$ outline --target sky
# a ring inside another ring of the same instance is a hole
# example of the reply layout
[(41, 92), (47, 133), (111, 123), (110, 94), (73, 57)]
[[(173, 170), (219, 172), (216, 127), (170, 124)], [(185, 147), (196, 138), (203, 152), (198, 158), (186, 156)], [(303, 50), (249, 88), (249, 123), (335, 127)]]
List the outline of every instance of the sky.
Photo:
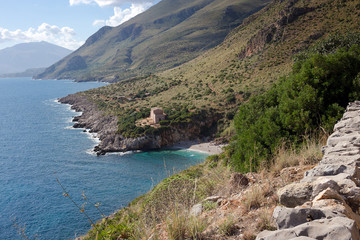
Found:
[(0, 49), (12, 46), (19, 43), (46, 41), (69, 49), (74, 50), (81, 46), (86, 40), (90, 36), (103, 26), (117, 26), (149, 8), (161, 0), (0, 0)]

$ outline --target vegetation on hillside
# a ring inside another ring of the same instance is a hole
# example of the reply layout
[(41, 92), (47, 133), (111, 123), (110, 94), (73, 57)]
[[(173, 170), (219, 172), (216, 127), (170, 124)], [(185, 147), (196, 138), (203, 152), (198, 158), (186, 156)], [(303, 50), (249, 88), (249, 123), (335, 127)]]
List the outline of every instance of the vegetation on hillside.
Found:
[[(218, 136), (230, 137), (235, 129), (231, 121), (237, 110), (238, 106), (248, 101), (250, 96), (260, 94), (266, 91), (273, 83), (277, 82), (280, 76), (285, 76), (291, 72), (294, 56), (298, 59), (303, 58), (315, 51), (321, 53), (323, 46), (317, 45), (318, 42), (333, 36), (334, 41), (330, 41), (328, 47), (340, 41), (342, 36), (350, 32), (357, 33), (360, 26), (360, 21), (357, 20), (360, 15), (360, 10), (355, 1), (330, 1), (326, 0), (312, 1), (300, 0), (296, 1), (274, 1), (258, 12), (246, 19), (242, 25), (233, 30), (221, 44), (195, 59), (185, 64), (164, 72), (136, 77), (84, 93), (104, 110), (110, 114), (123, 117), (129, 113), (137, 114), (146, 108), (159, 107), (166, 109), (175, 109), (180, 105), (190, 111), (203, 111), (220, 113), (225, 117), (218, 122)], [(268, 32), (271, 26), (279, 26), (271, 34), (270, 41), (266, 42)], [(132, 122), (133, 131), (129, 131), (128, 136), (135, 136), (137, 132)], [(243, 56), (243, 51), (247, 49), (247, 55)], [(355, 14), (347, 14), (351, 11)]]
[[(292, 73), (288, 76), (282, 78), (265, 93), (251, 98), (249, 102), (241, 106), (235, 118), (236, 138), (233, 148), (234, 152), (231, 158), (231, 163), (236, 170), (245, 171), (256, 170), (259, 165), (268, 163), (281, 142), (287, 141), (293, 144), (301, 142), (306, 134), (322, 131), (330, 132), (335, 124), (341, 117), (348, 102), (359, 99), (360, 95), (360, 45), (354, 45), (341, 48), (332, 53), (333, 49), (334, 37), (314, 48), (324, 49), (319, 53), (307, 55), (306, 59), (302, 57), (294, 64)], [(348, 45), (341, 42), (337, 46)], [(356, 40), (360, 42), (359, 36)]]
[(138, 110), (130, 109), (126, 112), (119, 114), (118, 121), (118, 133), (125, 137), (132, 138), (147, 135), (153, 135), (158, 134), (165, 130), (169, 129), (170, 127), (174, 127), (194, 121), (199, 121), (206, 116), (205, 112), (199, 110), (190, 112), (187, 106), (177, 105), (179, 106), (168, 107), (164, 109), (167, 115), (166, 120), (160, 121), (160, 127), (156, 128), (149, 125), (144, 127), (140, 127), (136, 125), (136, 121), (142, 119), (149, 117), (150, 113), (150, 108), (142, 108)]
[[(265, 229), (273, 229), (274, 225), (271, 221), (271, 209), (277, 205), (278, 201), (276, 195), (277, 189), (303, 176), (304, 172), (321, 159), (321, 148), (326, 138), (320, 137), (315, 139), (309, 139), (298, 149), (282, 147), (278, 149), (271, 165), (265, 170), (258, 174), (254, 173), (245, 176), (252, 182), (247, 186), (239, 186), (230, 182), (231, 170), (226, 166), (226, 162), (220, 159), (225, 159), (226, 152), (219, 156), (215, 155), (208, 158), (206, 162), (183, 171), (164, 180), (147, 193), (132, 201), (129, 206), (98, 222), (83, 239), (169, 239), (177, 240), (186, 239), (221, 239), (242, 234), (244, 239), (255, 239), (256, 234)], [(201, 202), (203, 207), (203, 214), (196, 216), (189, 214), (190, 209), (196, 204)], [(219, 202), (204, 201), (207, 197), (216, 195), (223, 197)], [(283, 171), (287, 174), (279, 174)]]
[(104, 27), (90, 37), (83, 46), (72, 54), (50, 67), (36, 77), (41, 78), (57, 78), (74, 79), (84, 81), (95, 80), (113, 82), (161, 71), (177, 66), (194, 58), (209, 49), (221, 43), (228, 33), (241, 23), (243, 19), (265, 6), (270, 0), (167, 0), (163, 0), (145, 12), (116, 27)]
[[(226, 130), (222, 133), (230, 137), (235, 131), (235, 137), (223, 154), (209, 158), (205, 164), (197, 166), (165, 180), (147, 194), (139, 198), (110, 218), (102, 221), (87, 235), (88, 239), (115, 239), (119, 237), (126, 239), (156, 238), (163, 233), (171, 239), (201, 238), (212, 217), (191, 218), (188, 213), (191, 206), (209, 195), (218, 193), (233, 170), (244, 172), (267, 170), (263, 179), (252, 186), (248, 192), (243, 192), (239, 208), (245, 209), (242, 217), (252, 222), (250, 211), (265, 207), (276, 206), (276, 188), (288, 181), (287, 171), (276, 184), (269, 180), (278, 175), (283, 167), (313, 164), (321, 158), (319, 135), (329, 132), (344, 110), (347, 103), (360, 97), (360, 47), (359, 26), (360, 6), (356, 1), (330, 0), (295, 0), (291, 1), (274, 1), (266, 7), (246, 20), (228, 36), (223, 43), (190, 62), (164, 72), (133, 78), (84, 93), (104, 111), (119, 116), (119, 131), (126, 136), (137, 136), (152, 130), (136, 128), (135, 121), (145, 116), (150, 107), (161, 106), (170, 117), (161, 127), (177, 122), (192, 120), (192, 111), (199, 112), (214, 109), (225, 117), (219, 121), (219, 131)], [(240, 220), (229, 217), (215, 228), (215, 236), (225, 236)], [(265, 218), (256, 230), (270, 228), (269, 218)], [(208, 208), (212, 210), (220, 208), (209, 204)], [(293, 170), (301, 175), (301, 170)]]

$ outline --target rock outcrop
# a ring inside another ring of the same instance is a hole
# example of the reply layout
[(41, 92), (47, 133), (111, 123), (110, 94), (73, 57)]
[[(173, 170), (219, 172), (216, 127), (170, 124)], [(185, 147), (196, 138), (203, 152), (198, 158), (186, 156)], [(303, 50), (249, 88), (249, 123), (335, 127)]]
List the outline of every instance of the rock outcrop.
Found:
[(288, 185), (278, 191), (279, 199), (281, 207), (276, 207), (273, 213), (273, 217), (277, 225), (278, 230), (274, 231), (264, 231), (259, 234), (256, 239), (261, 240), (315, 239), (336, 239), (340, 240), (351, 239), (356, 240), (360, 239), (359, 229), (360, 227), (360, 217), (359, 213), (360, 201), (360, 174), (359, 170), (360, 160), (360, 100), (349, 104), (343, 118), (334, 126), (334, 133), (328, 138), (327, 145), (322, 149), (324, 156), (317, 166), (306, 172), (303, 179), (299, 182)]
[(62, 103), (72, 105), (72, 109), (82, 113), (82, 115), (78, 116), (73, 119), (75, 128), (83, 128), (90, 129), (90, 132), (96, 133), (100, 140), (100, 144), (93, 149), (98, 155), (102, 155), (108, 152), (122, 152), (140, 150), (150, 150), (172, 145), (175, 143), (183, 141), (199, 139), (204, 137), (204, 131), (209, 131), (218, 120), (220, 116), (201, 116), (203, 117), (201, 121), (195, 121), (184, 124), (179, 124), (165, 129), (156, 135), (146, 135), (133, 138), (126, 138), (118, 133), (118, 117), (107, 114), (100, 110), (95, 103), (89, 100), (87, 96), (78, 93), (69, 95), (58, 100)]
[[(292, 23), (298, 18), (308, 13), (316, 10), (315, 8), (303, 7), (297, 7), (293, 6), (299, 1), (297, 0), (289, 0), (280, 12), (278, 12), (277, 17), (272, 23), (266, 25), (255, 34), (247, 43), (245, 48), (238, 55), (240, 59), (251, 56), (261, 51), (265, 48), (266, 44), (273, 42), (278, 42), (282, 41), (284, 37), (283, 35), (285, 26)], [(318, 33), (319, 36), (312, 36), (312, 38), (318, 38), (322, 36), (322, 34)], [(249, 22), (246, 20), (245, 24)]]

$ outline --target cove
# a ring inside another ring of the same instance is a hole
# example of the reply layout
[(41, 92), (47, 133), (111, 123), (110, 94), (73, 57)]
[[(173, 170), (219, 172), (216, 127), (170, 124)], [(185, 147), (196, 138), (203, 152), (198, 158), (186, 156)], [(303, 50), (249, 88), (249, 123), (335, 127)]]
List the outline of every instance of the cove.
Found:
[[(25, 232), (31, 239), (35, 236), (39, 239), (68, 239), (86, 233), (90, 228), (90, 224), (84, 215), (74, 206), (70, 200), (62, 195), (62, 190), (56, 180), (56, 175), (72, 197), (80, 205), (84, 202), (81, 195), (83, 191), (92, 203), (101, 203), (100, 209), (108, 216), (114, 211), (125, 206), (136, 197), (148, 191), (161, 180), (169, 176), (175, 171), (179, 171), (201, 162), (206, 158), (207, 154), (185, 150), (171, 150), (107, 155), (98, 157), (89, 151), (96, 145), (95, 139), (80, 129), (72, 129), (72, 118), (80, 113), (70, 110), (70, 106), (57, 103), (55, 99), (77, 92), (104, 85), (96, 82), (76, 83), (66, 80), (33, 80), (29, 78), (20, 78), (16, 79), (0, 79), (0, 235), (0, 239), (18, 239), (17, 230), (13, 223), (25, 228)], [(96, 208), (89, 203), (84, 208), (92, 219), (97, 220), (101, 218)]]

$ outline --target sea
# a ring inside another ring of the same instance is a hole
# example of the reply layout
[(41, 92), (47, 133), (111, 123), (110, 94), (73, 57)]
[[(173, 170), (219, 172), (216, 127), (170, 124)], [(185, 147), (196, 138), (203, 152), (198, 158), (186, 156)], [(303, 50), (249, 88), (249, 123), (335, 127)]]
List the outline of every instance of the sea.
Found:
[[(106, 85), (98, 82), (75, 83), (69, 80), (34, 80), (30, 78), (17, 78), (13, 79), (0, 79), (0, 239), (72, 239), (87, 232), (91, 227), (88, 219), (77, 207), (83, 209), (94, 222), (102, 218), (100, 209), (104, 215), (108, 215), (125, 206), (135, 198), (147, 192), (163, 179), (177, 172), (204, 161), (207, 154), (188, 150), (170, 150), (108, 154), (104, 156), (96, 156), (91, 149), (99, 142), (94, 136), (72, 127), (72, 118), (80, 114), (75, 112), (67, 105), (58, 103), (57, 99), (69, 94)], [(95, 205), (99, 203), (100, 207), (96, 209)], [(72, 198), (66, 197), (65, 191)]]

